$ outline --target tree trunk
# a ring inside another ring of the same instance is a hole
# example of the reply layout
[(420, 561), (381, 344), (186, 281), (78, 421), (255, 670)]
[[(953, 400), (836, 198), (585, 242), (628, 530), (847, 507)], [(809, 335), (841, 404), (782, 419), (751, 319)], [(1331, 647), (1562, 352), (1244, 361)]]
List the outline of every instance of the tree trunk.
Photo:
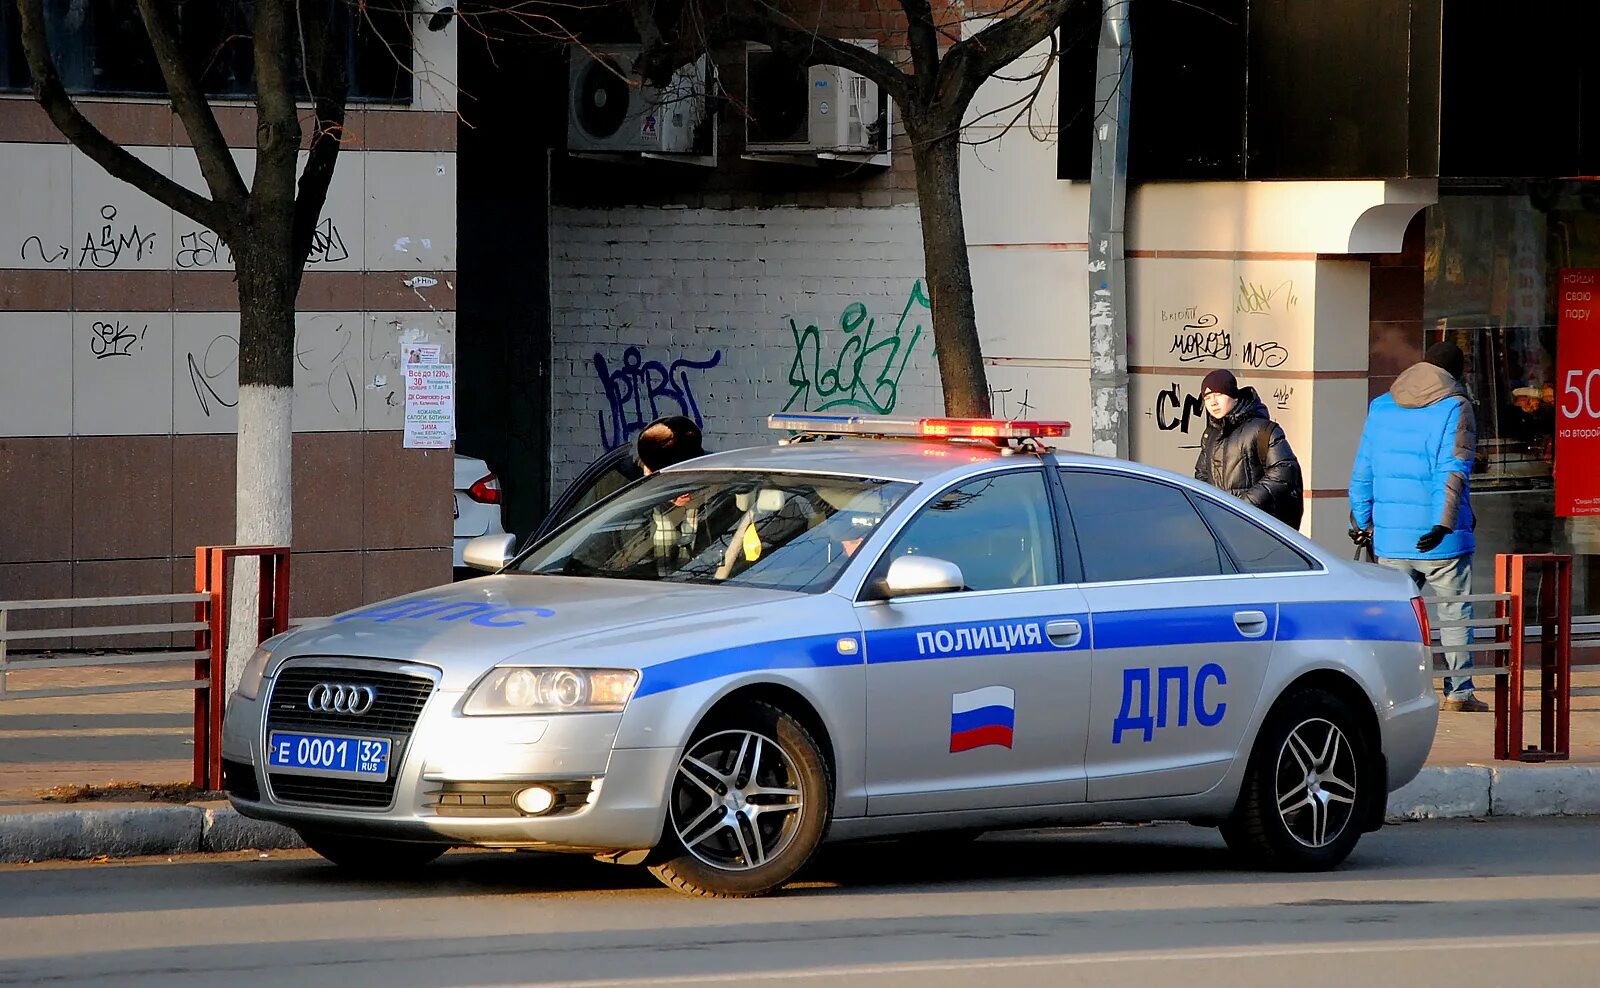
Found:
[[(961, 199), (959, 172), (959, 131), (954, 128), (910, 128), (924, 247), (926, 277), (931, 297), (935, 345), (943, 388), (946, 414), (955, 417), (987, 417), (990, 413), (990, 397), (976, 324), (971, 275)], [(939, 134), (926, 141), (917, 137), (923, 129)]]
[[(240, 304), (240, 339), (238, 429), (236, 483), (236, 541), (243, 545), (290, 545), (292, 534), (292, 468), (293, 345), (298, 277), (286, 243), (235, 252)], [(226, 681), (229, 695), (236, 689), (243, 668), (256, 644), (259, 567), (255, 561), (242, 559), (235, 562)], [(279, 237), (287, 239), (289, 226), (282, 223)]]

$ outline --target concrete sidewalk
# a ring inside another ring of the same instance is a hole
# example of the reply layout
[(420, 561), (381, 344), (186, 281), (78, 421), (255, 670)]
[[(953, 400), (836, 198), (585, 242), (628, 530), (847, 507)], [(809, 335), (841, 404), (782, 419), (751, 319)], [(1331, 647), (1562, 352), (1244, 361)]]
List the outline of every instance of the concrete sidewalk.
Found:
[[(113, 803), (102, 801), (64, 802), (46, 797), (50, 790), (119, 783), (186, 784), (192, 779), (192, 692), (172, 691), (0, 702), (0, 862), (300, 846), (294, 833), (240, 818), (224, 801), (186, 804), (166, 802)], [(1492, 761), (1492, 713), (1443, 713), (1427, 767), (1417, 780), (1389, 798), (1390, 820), (1507, 815), (1527, 816), (1600, 814), (1600, 697), (1574, 700), (1571, 761), (1540, 764)], [(187, 664), (40, 671), (11, 677), (11, 689), (187, 678)], [(1524, 738), (1537, 742), (1540, 735), (1536, 711), (1528, 713)], [(1600, 676), (1578, 677), (1578, 685), (1600, 685)], [(1492, 692), (1480, 681), (1480, 696), (1492, 702)]]

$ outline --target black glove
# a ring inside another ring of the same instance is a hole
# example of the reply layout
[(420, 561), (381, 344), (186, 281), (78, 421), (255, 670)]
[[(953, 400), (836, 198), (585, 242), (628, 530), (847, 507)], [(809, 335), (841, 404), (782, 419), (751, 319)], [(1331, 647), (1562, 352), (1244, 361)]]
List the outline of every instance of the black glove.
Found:
[(1426, 534), (1419, 539), (1416, 544), (1417, 550), (1425, 552), (1430, 551), (1437, 547), (1452, 530), (1445, 526), (1436, 525)]
[(1356, 546), (1361, 547), (1370, 546), (1372, 543), (1372, 533), (1370, 529), (1351, 527), (1348, 531), (1349, 538)]

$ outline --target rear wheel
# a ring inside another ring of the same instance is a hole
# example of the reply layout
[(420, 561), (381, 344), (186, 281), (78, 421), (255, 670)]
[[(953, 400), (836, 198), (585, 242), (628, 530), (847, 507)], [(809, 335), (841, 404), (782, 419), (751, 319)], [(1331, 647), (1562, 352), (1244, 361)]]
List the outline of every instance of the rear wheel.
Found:
[(334, 864), (350, 872), (370, 877), (391, 877), (417, 870), (438, 858), (449, 848), (445, 845), (342, 836), (311, 830), (301, 830), (300, 835), (310, 849)]
[(1289, 696), (1266, 720), (1251, 756), (1238, 809), (1220, 829), (1230, 848), (1253, 866), (1288, 871), (1329, 870), (1344, 861), (1359, 840), (1370, 800), (1384, 795), (1375, 791), (1376, 773), (1371, 772), (1373, 740), (1363, 736), (1357, 714), (1341, 698), (1319, 690), (1305, 690)]
[(688, 745), (674, 775), (666, 834), (651, 870), (664, 884), (688, 894), (711, 897), (746, 897), (767, 894), (789, 880), (812, 856), (824, 835), (831, 812), (831, 789), (828, 767), (819, 745), (799, 721), (780, 709), (764, 703), (750, 703), (701, 728)]

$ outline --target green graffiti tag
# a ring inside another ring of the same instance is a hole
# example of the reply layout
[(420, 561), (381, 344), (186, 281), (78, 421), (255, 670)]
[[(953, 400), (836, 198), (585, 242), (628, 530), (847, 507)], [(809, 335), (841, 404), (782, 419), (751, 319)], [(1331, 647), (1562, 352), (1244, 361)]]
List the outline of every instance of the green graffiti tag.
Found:
[(822, 411), (846, 407), (870, 414), (887, 414), (895, 409), (899, 395), (899, 382), (923, 333), (923, 313), (911, 314), (918, 307), (931, 313), (931, 303), (920, 279), (913, 285), (892, 334), (875, 336), (876, 322), (862, 302), (851, 302), (839, 316), (839, 328), (845, 336), (830, 364), (824, 365), (822, 331), (815, 323), (802, 329), (790, 318), (795, 352), (788, 373), (788, 382), (794, 389), (783, 410)]

